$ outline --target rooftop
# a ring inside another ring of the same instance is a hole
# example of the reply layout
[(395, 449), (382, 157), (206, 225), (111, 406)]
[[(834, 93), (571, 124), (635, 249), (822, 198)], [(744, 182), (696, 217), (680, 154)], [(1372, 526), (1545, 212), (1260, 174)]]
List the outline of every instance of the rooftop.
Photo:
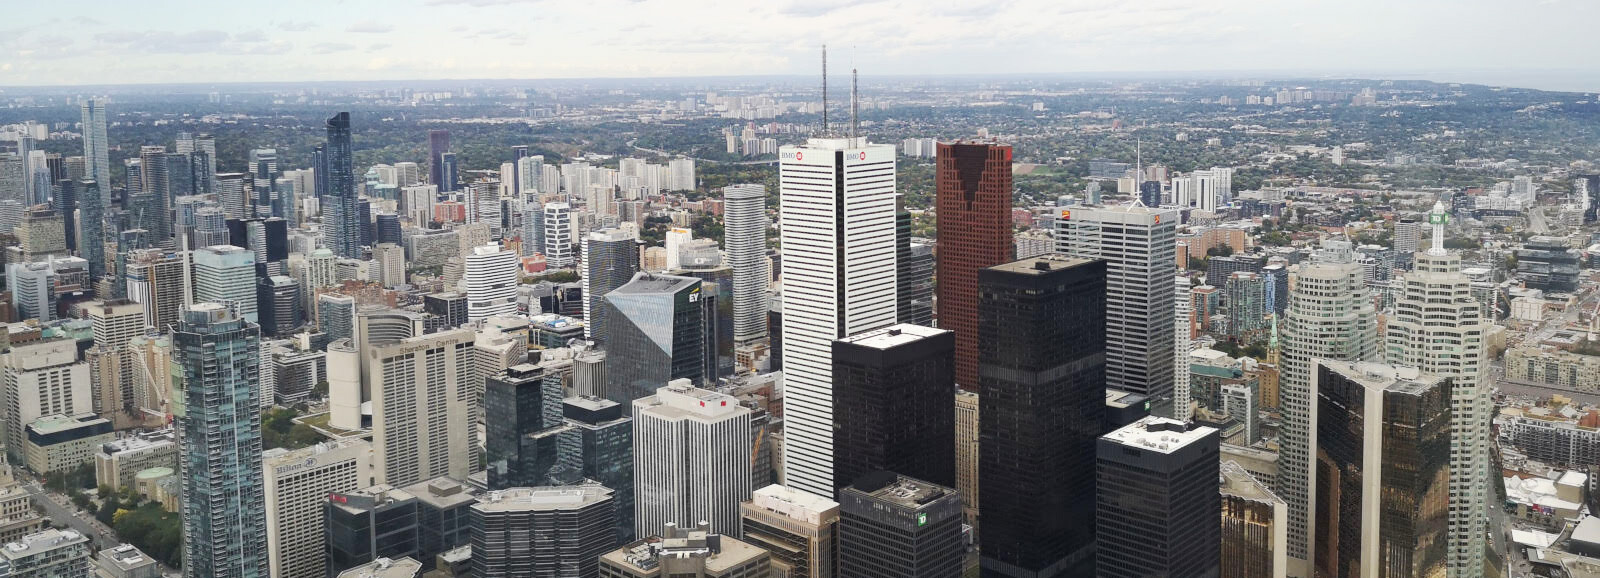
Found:
[(101, 452), (108, 455), (124, 452), (130, 452), (176, 445), (176, 432), (172, 427), (159, 430), (142, 433), (112, 441), (101, 445)]
[(677, 379), (658, 389), (656, 395), (634, 400), (635, 415), (645, 412), (664, 418), (675, 419), (693, 416), (706, 417), (720, 417), (740, 412), (749, 413), (748, 409), (742, 407), (734, 397), (709, 390), (694, 387), (688, 379)]
[(1202, 426), (1189, 426), (1183, 422), (1162, 417), (1150, 416), (1116, 430), (1101, 438), (1126, 446), (1164, 453), (1171, 453), (1199, 440), (1212, 433), (1218, 431), (1214, 428)]
[(404, 491), (413, 496), (420, 501), (438, 509), (447, 509), (477, 501), (477, 497), (471, 492), (469, 487), (462, 483), (446, 477), (441, 477), (404, 487)]
[(87, 413), (71, 416), (58, 414), (41, 417), (30, 423), (27, 427), (42, 435), (81, 428), (90, 427), (103, 423), (109, 425), (110, 421), (91, 413)]
[(547, 487), (517, 488), (486, 492), (474, 507), (478, 511), (491, 512), (552, 511), (577, 509), (610, 499), (614, 491), (599, 485)]
[(835, 501), (806, 492), (774, 484), (755, 490), (748, 505), (777, 513), (789, 518), (813, 524), (821, 524), (824, 518), (836, 518), (839, 506)]
[(879, 471), (864, 476), (847, 489), (863, 493), (877, 500), (911, 510), (919, 510), (942, 498), (955, 496), (953, 490), (935, 484), (885, 471)]
[(1230, 495), (1257, 501), (1282, 503), (1281, 499), (1274, 494), (1267, 486), (1257, 479), (1235, 461), (1229, 460), (1222, 463), (1220, 467), (1221, 477), (1221, 492), (1226, 495)]
[(84, 536), (73, 530), (48, 529), (40, 532), (24, 536), (17, 541), (5, 544), (0, 550), (0, 557), (9, 560), (14, 560), (36, 555), (52, 550), (79, 544), (85, 544), (89, 541)]
[(989, 269), (1004, 272), (1037, 275), (1066, 269), (1093, 262), (1088, 259), (1075, 258), (1054, 254), (1048, 254), (994, 266)]
[(148, 556), (131, 544), (123, 544), (112, 548), (101, 550), (99, 555), (103, 562), (113, 564), (119, 569), (126, 571), (155, 565), (156, 561)]
[(906, 323), (895, 325), (846, 337), (838, 341), (865, 347), (883, 350), (889, 349), (917, 341), (926, 338), (948, 333), (950, 331)]
[(614, 294), (665, 294), (678, 292), (701, 280), (696, 278), (641, 272), (637, 274), (627, 283), (607, 294), (608, 296)]
[(338, 578), (414, 578), (420, 575), (424, 568), (421, 563), (409, 557), (404, 557), (397, 560), (392, 560), (388, 558), (379, 558), (372, 562), (351, 568), (338, 574)]

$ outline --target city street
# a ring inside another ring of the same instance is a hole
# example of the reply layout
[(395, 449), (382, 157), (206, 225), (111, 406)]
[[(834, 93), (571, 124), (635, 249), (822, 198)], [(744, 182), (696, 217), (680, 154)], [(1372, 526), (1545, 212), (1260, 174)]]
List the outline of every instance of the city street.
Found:
[[(114, 547), (122, 543), (113, 530), (102, 524), (91, 515), (79, 511), (66, 496), (45, 490), (35, 481), (24, 484), (23, 488), (29, 492), (33, 502), (44, 508), (45, 514), (54, 524), (66, 526), (90, 538), (92, 547), (97, 552), (101, 549)], [(157, 562), (163, 575), (173, 574), (177, 571)]]

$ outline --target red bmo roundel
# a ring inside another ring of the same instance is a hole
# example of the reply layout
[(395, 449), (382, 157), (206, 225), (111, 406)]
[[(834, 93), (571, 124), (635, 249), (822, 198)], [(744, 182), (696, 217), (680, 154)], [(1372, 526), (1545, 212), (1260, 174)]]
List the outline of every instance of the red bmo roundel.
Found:
[(865, 160), (867, 155), (865, 151), (861, 151), (859, 155), (859, 159), (864, 161)]
[(803, 160), (803, 152), (799, 151), (796, 151), (795, 156), (796, 161)]

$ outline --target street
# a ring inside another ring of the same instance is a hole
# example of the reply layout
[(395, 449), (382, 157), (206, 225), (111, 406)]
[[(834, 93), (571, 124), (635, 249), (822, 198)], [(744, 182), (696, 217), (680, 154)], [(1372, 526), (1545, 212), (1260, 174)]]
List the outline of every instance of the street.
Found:
[[(36, 481), (22, 485), (30, 494), (33, 502), (44, 508), (46, 516), (54, 523), (59, 525), (63, 524), (89, 538), (94, 551), (117, 546), (122, 543), (113, 530), (102, 524), (88, 513), (79, 512), (66, 496), (47, 491)], [(177, 571), (157, 562), (163, 576)]]

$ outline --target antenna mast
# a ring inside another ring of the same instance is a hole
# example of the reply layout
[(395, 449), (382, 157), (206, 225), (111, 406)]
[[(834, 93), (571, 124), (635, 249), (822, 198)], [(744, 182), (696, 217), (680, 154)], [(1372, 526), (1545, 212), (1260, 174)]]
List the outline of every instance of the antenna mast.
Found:
[(852, 67), (851, 111), (851, 138), (859, 137), (858, 103), (857, 88), (857, 70)]
[(827, 54), (825, 43), (822, 47), (822, 113), (821, 130), (822, 136), (827, 136), (829, 130), (827, 97)]

